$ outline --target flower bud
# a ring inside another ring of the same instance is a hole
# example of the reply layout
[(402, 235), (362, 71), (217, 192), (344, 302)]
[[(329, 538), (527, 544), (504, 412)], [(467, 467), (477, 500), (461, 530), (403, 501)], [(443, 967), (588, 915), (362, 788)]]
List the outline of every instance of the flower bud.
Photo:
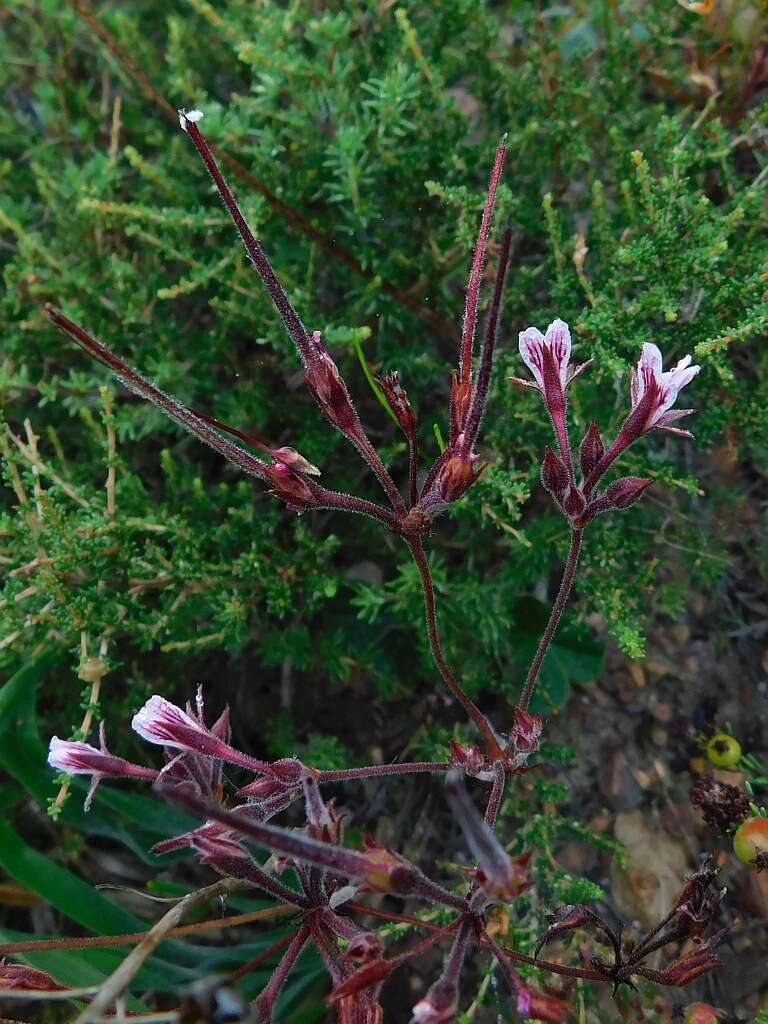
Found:
[(581, 516), (586, 507), (586, 500), (582, 491), (578, 488), (570, 485), (562, 500), (563, 510), (571, 517), (575, 518)]
[(458, 1007), (458, 985), (452, 981), (440, 979), (432, 985), (425, 996), (413, 1007), (411, 1020), (411, 1024), (451, 1024), (455, 1021)]
[(651, 479), (635, 477), (625, 477), (610, 485), (604, 496), (608, 503), (608, 508), (625, 509), (629, 507), (639, 499), (652, 482)]
[(404, 434), (410, 439), (415, 437), (417, 424), (416, 417), (406, 392), (400, 382), (399, 374), (396, 370), (386, 375), (378, 376), (376, 380), (382, 391)]
[(0, 990), (61, 991), (67, 987), (56, 982), (50, 974), (43, 970), (26, 965), (9, 963), (2, 959), (0, 963)]
[(485, 758), (477, 745), (462, 745), (452, 739), (450, 742), (450, 762), (453, 767), (461, 769), (470, 775), (477, 776), (482, 770), (485, 763)]
[(638, 500), (653, 481), (651, 479), (635, 477), (625, 477), (615, 482), (600, 496), (589, 503), (582, 514), (575, 519), (576, 525), (581, 528), (587, 524), (598, 514), (615, 509), (622, 510), (628, 508)]
[(285, 501), (290, 510), (300, 512), (317, 505), (313, 492), (307, 482), (283, 462), (277, 462), (264, 468), (264, 476), (272, 485), (269, 492)]
[(539, 749), (543, 725), (543, 720), (541, 714), (532, 714), (521, 708), (514, 707), (514, 723), (510, 735), (510, 747), (520, 753), (531, 754)]
[(551, 447), (547, 446), (541, 470), (541, 480), (544, 487), (557, 501), (561, 503), (570, 483), (569, 475), (561, 458)]
[(314, 332), (309, 340), (310, 354), (306, 362), (305, 382), (319, 406), (328, 419), (343, 432), (348, 434), (360, 424), (346, 386), (334, 361), (322, 342), (320, 332)]
[(589, 476), (598, 465), (605, 452), (605, 448), (596, 421), (592, 420), (580, 447), (580, 467), (585, 478)]
[(438, 475), (436, 483), (436, 489), (441, 499), (447, 503), (451, 503), (459, 499), (478, 478), (481, 471), (475, 468), (477, 456), (452, 455), (445, 463)]
[(366, 832), (365, 839), (367, 850), (366, 857), (369, 866), (362, 880), (370, 890), (380, 892), (393, 892), (404, 894), (411, 892), (417, 881), (417, 873), (413, 866), (391, 850), (377, 843), (370, 834)]
[(722, 931), (714, 936), (699, 948), (683, 956), (658, 974), (658, 979), (661, 984), (677, 987), (684, 987), (699, 977), (720, 966), (722, 962), (713, 949), (725, 935)]

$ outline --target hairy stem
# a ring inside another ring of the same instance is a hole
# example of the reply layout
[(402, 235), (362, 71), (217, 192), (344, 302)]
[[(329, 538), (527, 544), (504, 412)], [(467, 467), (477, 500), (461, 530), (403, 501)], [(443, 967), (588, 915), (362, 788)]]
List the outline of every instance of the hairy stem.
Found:
[(564, 609), (571, 591), (580, 552), (583, 534), (583, 530), (572, 530), (570, 547), (560, 588), (551, 611), (551, 615), (528, 673), (520, 699), (518, 703), (523, 710), (527, 709), (534, 691), (542, 664), (556, 632)]
[(415, 434), (408, 437), (409, 453), (409, 504), (412, 509), (418, 503), (418, 481), (417, 476), (419, 455), (417, 438)]
[(477, 311), (480, 287), (482, 282), (482, 273), (488, 239), (490, 231), (498, 185), (502, 174), (506, 152), (506, 135), (497, 150), (491, 175), (479, 233), (472, 262), (466, 298), (460, 354), (460, 365), (459, 372), (461, 383), (467, 385), (471, 378), (472, 357), (477, 319)]
[(399, 515), (404, 516), (407, 510), (400, 494), (389, 473), (377, 452), (366, 435), (362, 432), (348, 435), (358, 449), (363, 458), (368, 464), (375, 475), (396, 511)]
[(273, 1019), (273, 1012), (275, 1003), (290, 973), (311, 935), (310, 928), (305, 923), (299, 929), (292, 939), (272, 976), (255, 1003), (258, 1024), (269, 1024)]
[(493, 830), (503, 797), (506, 780), (506, 772), (502, 763), (497, 761), (493, 765), (494, 776), (490, 793), (484, 817), (486, 824)]
[(446, 772), (450, 766), (446, 763), (420, 762), (404, 762), (369, 766), (340, 770), (320, 772), (318, 782), (323, 783), (352, 780), (362, 778), (423, 773), (439, 773)]
[(477, 437), (481, 421), (487, 402), (493, 367), (493, 358), (501, 313), (502, 301), (507, 279), (512, 239), (512, 229), (507, 225), (502, 237), (493, 297), (488, 319), (478, 374), (471, 405), (467, 417), (464, 433), (463, 452), (468, 456)]
[(494, 760), (502, 756), (503, 752), (499, 741), (490, 723), (466, 693), (445, 659), (441, 644), (437, 620), (434, 585), (425, 552), (420, 538), (405, 537), (420, 574), (424, 594), (428, 640), (434, 659), (442, 677), (451, 692), (477, 727), (484, 740), (488, 755)]

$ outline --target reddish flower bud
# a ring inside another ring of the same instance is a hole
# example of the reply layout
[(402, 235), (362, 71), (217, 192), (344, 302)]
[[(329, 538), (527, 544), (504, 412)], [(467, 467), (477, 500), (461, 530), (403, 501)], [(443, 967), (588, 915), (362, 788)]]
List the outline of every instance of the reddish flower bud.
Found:
[(274, 449), (268, 449), (269, 453), (274, 457), (276, 461), (285, 465), (291, 470), (309, 475), (316, 476), (320, 475), (320, 470), (301, 455), (296, 449), (286, 446)]
[(327, 418), (344, 433), (348, 434), (359, 427), (359, 420), (344, 382), (334, 361), (322, 342), (320, 332), (314, 332), (309, 340), (309, 354), (306, 362), (305, 381), (314, 398)]
[(367, 850), (366, 856), (368, 867), (362, 880), (366, 887), (373, 891), (405, 894), (412, 891), (419, 875), (410, 863), (391, 850), (377, 843), (370, 834), (366, 832), (365, 839)]
[(563, 508), (567, 515), (575, 519), (581, 516), (586, 507), (586, 500), (582, 491), (578, 488), (574, 486), (570, 486), (567, 491), (562, 500)]
[(562, 460), (551, 447), (547, 446), (541, 470), (541, 481), (546, 490), (561, 504), (570, 484), (569, 474)]
[(46, 971), (25, 965), (9, 963), (2, 959), (0, 963), (0, 990), (58, 991), (66, 990), (67, 986), (58, 983)]
[(283, 462), (277, 462), (270, 466), (265, 466), (264, 476), (272, 485), (269, 492), (285, 501), (290, 510), (300, 512), (318, 505), (311, 487), (305, 479)]
[(412, 1011), (411, 1024), (451, 1024), (455, 1021), (458, 1007), (458, 985), (449, 981), (441, 979), (432, 985), (425, 997), (415, 1004)]
[(510, 746), (517, 752), (528, 754), (535, 752), (539, 749), (544, 720), (540, 714), (532, 714), (521, 708), (514, 707), (514, 724), (510, 734)]
[(625, 477), (611, 484), (603, 496), (608, 503), (607, 508), (626, 509), (636, 502), (653, 481), (647, 478), (631, 477)]
[(375, 377), (384, 395), (402, 430), (409, 439), (415, 437), (417, 424), (416, 417), (406, 392), (400, 382), (399, 374), (396, 370), (386, 375)]
[(450, 762), (453, 767), (463, 770), (468, 774), (476, 777), (480, 776), (485, 764), (484, 756), (477, 745), (462, 745), (452, 739), (450, 743)]
[(654, 973), (652, 980), (657, 980), (662, 984), (677, 987), (684, 987), (702, 975), (711, 971), (721, 965), (721, 961), (713, 949), (723, 938), (725, 932), (720, 932), (698, 949), (683, 956), (662, 971)]
[(611, 510), (624, 510), (636, 502), (653, 481), (647, 478), (631, 477), (625, 477), (610, 485), (603, 494), (588, 504), (583, 515), (578, 516), (574, 521), (580, 528), (586, 525), (596, 515)]
[(605, 447), (596, 423), (593, 419), (590, 425), (580, 447), (580, 467), (585, 478), (589, 476), (597, 466), (605, 453)]
[(476, 468), (477, 456), (473, 455), (466, 457), (459, 455), (452, 455), (447, 460), (438, 474), (436, 482), (436, 490), (440, 499), (446, 503), (454, 502), (460, 498), (478, 478), (483, 467)]

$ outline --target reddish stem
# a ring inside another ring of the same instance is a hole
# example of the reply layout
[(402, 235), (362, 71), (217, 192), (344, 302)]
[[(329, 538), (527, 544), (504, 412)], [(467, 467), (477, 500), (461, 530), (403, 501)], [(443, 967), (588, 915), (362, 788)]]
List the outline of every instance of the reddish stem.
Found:
[(255, 1002), (258, 1024), (267, 1024), (273, 1020), (274, 1005), (290, 973), (311, 935), (310, 927), (304, 923), (290, 941), (285, 953), (268, 983)]
[(308, 333), (275, 274), (261, 245), (247, 223), (234, 196), (219, 169), (210, 147), (195, 123), (189, 120), (180, 112), (181, 125), (192, 140), (208, 170), (245, 246), (248, 255), (259, 275), (283, 322), (305, 361), (311, 358)]
[(400, 533), (400, 523), (397, 517), (380, 505), (358, 497), (324, 488), (311, 481), (307, 482), (320, 507), (365, 515), (378, 521), (395, 533)]
[(442, 677), (451, 692), (477, 727), (484, 740), (488, 756), (493, 760), (503, 757), (503, 751), (494, 730), (487, 719), (465, 692), (446, 660), (442, 649), (437, 621), (434, 586), (428, 563), (421, 540), (415, 537), (405, 537), (420, 574), (424, 595), (428, 638), (433, 656)]
[(583, 530), (572, 529), (570, 547), (560, 588), (551, 611), (550, 618), (528, 673), (518, 705), (522, 710), (527, 710), (536, 685), (543, 661), (554, 637), (571, 590), (577, 566), (583, 535)]
[(361, 767), (349, 769), (330, 771), (320, 771), (318, 781), (324, 783), (350, 780), (362, 778), (423, 773), (439, 773), (447, 771), (451, 766), (446, 763), (420, 762), (405, 762)]
[(232, 981), (238, 980), (259, 967), (288, 946), (293, 941), (293, 935), (289, 934), (273, 944), (265, 950), (234, 970), (229, 975), (229, 979)]
[(409, 455), (409, 499), (410, 507), (412, 508), (418, 503), (418, 477), (417, 479), (419, 454), (418, 447), (418, 440), (415, 434), (408, 435)]
[(492, 829), (494, 828), (503, 797), (506, 780), (506, 772), (502, 762), (496, 761), (493, 766), (494, 777), (484, 817), (486, 824)]
[(474, 253), (466, 296), (460, 355), (460, 382), (466, 386), (470, 383), (479, 294), (482, 278), (482, 272), (498, 186), (502, 174), (506, 150), (506, 134), (496, 152), (494, 164), (491, 174), (479, 233)]
[(465, 435), (462, 450), (468, 456), (477, 437), (481, 421), (487, 402), (493, 367), (493, 359), (501, 311), (502, 301), (508, 273), (512, 236), (512, 229), (508, 226), (504, 231), (502, 238), (493, 297), (484, 339), (482, 355), (475, 388), (464, 431)]

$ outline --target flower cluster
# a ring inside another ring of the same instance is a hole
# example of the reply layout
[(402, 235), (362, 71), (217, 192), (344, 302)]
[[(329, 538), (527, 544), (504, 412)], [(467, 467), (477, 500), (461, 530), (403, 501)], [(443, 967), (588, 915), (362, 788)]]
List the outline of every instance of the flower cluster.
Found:
[(692, 437), (691, 433), (669, 425), (693, 411), (672, 409), (680, 391), (696, 376), (701, 368), (692, 364), (690, 355), (681, 359), (673, 370), (662, 372), (662, 354), (655, 344), (645, 343), (637, 368), (632, 371), (630, 382), (631, 409), (614, 442), (606, 449), (596, 423), (591, 423), (580, 445), (579, 464), (582, 476), (578, 485), (575, 479), (566, 415), (568, 390), (573, 381), (591, 364), (591, 360), (574, 367), (570, 365), (571, 339), (569, 328), (562, 320), (554, 320), (543, 335), (537, 328), (530, 327), (519, 334), (520, 354), (533, 375), (534, 381), (512, 378), (519, 384), (539, 391), (552, 420), (559, 453), (547, 448), (542, 466), (541, 481), (569, 520), (573, 530), (582, 530), (596, 515), (611, 510), (626, 509), (637, 501), (652, 481), (646, 478), (626, 477), (614, 482), (601, 493), (596, 494), (595, 489), (608, 470), (629, 445), (656, 427), (683, 436)]

